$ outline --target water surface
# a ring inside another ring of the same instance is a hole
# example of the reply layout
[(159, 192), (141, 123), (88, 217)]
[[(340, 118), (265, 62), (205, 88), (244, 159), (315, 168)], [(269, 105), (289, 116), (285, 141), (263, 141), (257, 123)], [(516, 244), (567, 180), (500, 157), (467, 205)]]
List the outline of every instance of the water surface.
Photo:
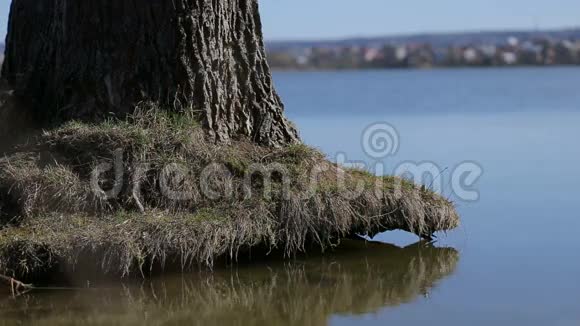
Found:
[(385, 244), (344, 241), (340, 250), (321, 256), (298, 257), (290, 262), (273, 261), (253, 266), (241, 266), (230, 269), (186, 275), (170, 275), (140, 283), (130, 282), (121, 287), (115, 286), (108, 288), (101, 286), (97, 289), (78, 289), (38, 292), (23, 298), (3, 302), (0, 311), (4, 323), (23, 321), (44, 324), (75, 324), (79, 323), (104, 324), (139, 325), (146, 321), (150, 324), (179, 325), (185, 324), (214, 325), (324, 325), (332, 316), (342, 314), (348, 315), (374, 313), (391, 306), (395, 307), (414, 301), (417, 297), (428, 296), (438, 282), (453, 273), (459, 260), (458, 252), (451, 248), (439, 248), (422, 243), (401, 247)]
[(44, 324), (108, 324), (329, 325), (490, 325), (580, 325), (580, 171), (580, 113), (580, 68), (527, 68), (523, 69), (459, 69), (455, 70), (275, 73), (277, 89), (286, 103), (288, 114), (298, 125), (306, 142), (320, 148), (333, 160), (339, 152), (350, 160), (361, 160), (374, 165), (378, 161), (366, 155), (361, 144), (361, 133), (371, 124), (384, 121), (395, 127), (400, 137), (400, 148), (397, 154), (380, 161), (392, 172), (401, 162), (431, 162), (449, 171), (463, 162), (476, 162), (485, 172), (473, 187), (481, 195), (478, 201), (464, 201), (453, 194), (449, 186), (449, 173), (444, 173), (444, 195), (456, 200), (463, 222), (459, 229), (441, 237), (435, 246), (416, 244), (417, 237), (401, 232), (391, 232), (378, 236), (376, 240), (395, 245), (349, 243), (346, 247), (323, 256), (314, 254), (285, 262), (276, 261), (218, 271), (214, 274), (200, 273), (173, 276), (93, 290), (54, 291), (36, 292), (13, 299), (4, 299), (0, 305), (0, 324), (28, 323), (39, 318)]
[[(451, 168), (465, 161), (477, 162), (485, 172), (476, 185), (481, 196), (477, 202), (466, 202), (455, 198), (463, 219), (461, 228), (440, 239), (439, 244), (456, 248), (461, 256), (456, 272), (437, 287), (429, 298), (419, 298), (411, 304), (365, 316), (335, 316), (329, 323), (335, 325), (360, 324), (453, 325), (488, 325), (494, 323), (514, 325), (580, 325), (580, 240), (577, 233), (580, 228), (580, 127), (580, 92), (575, 88), (580, 82), (580, 68), (527, 69), (473, 69), (418, 71), (385, 71), (299, 74), (289, 73), (277, 75), (278, 85), (286, 99), (289, 113), (299, 125), (307, 142), (318, 146), (332, 157), (338, 152), (343, 152), (353, 159), (373, 160), (365, 156), (360, 144), (361, 132), (370, 124), (384, 120), (396, 127), (400, 136), (400, 150), (396, 156), (387, 158), (384, 163), (392, 170), (401, 162), (435, 162), (438, 166)], [(411, 236), (397, 232), (380, 235), (379, 240), (407, 244), (415, 239)], [(446, 187), (446, 195), (453, 196)]]

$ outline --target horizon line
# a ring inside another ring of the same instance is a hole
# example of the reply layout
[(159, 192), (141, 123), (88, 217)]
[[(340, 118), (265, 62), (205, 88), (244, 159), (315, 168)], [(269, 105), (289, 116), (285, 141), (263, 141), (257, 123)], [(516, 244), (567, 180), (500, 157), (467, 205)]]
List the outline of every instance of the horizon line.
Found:
[[(409, 32), (390, 34), (377, 34), (355, 35), (334, 37), (302, 38), (276, 38), (270, 39), (266, 38), (263, 40), (267, 43), (284, 43), (307, 42), (336, 42), (354, 40), (369, 40), (385, 38), (400, 38), (420, 36), (448, 36), (466, 34), (502, 33), (540, 33), (559, 32), (572, 31), (576, 30), (580, 31), (580, 25), (575, 26), (542, 28), (536, 29), (531, 28), (525, 29), (527, 28), (485, 29), (447, 30), (435, 31), (413, 32)], [(0, 44), (5, 44), (5, 40), (0, 37)]]
[(540, 28), (514, 28), (496, 29), (490, 28), (458, 30), (425, 31), (423, 32), (407, 32), (391, 34), (373, 34), (332, 37), (304, 38), (265, 38), (265, 43), (283, 43), (306, 42), (336, 42), (354, 40), (370, 40), (384, 38), (401, 38), (419, 36), (448, 36), (466, 34), (504, 33), (540, 33), (559, 32), (572, 31), (576, 30), (580, 31), (580, 25), (575, 26)]

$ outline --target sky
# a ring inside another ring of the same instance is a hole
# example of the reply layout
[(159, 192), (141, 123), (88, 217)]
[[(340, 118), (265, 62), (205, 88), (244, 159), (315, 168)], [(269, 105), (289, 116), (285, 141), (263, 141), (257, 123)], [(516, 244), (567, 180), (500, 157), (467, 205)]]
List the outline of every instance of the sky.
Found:
[[(580, 26), (580, 0), (397, 0), (260, 0), (265, 37), (269, 40), (307, 39), (332, 39), (357, 36), (372, 36), (436, 32), (540, 28), (547, 29)], [(0, 38), (4, 39), (6, 31), (10, 1), (2, 0), (0, 4)]]

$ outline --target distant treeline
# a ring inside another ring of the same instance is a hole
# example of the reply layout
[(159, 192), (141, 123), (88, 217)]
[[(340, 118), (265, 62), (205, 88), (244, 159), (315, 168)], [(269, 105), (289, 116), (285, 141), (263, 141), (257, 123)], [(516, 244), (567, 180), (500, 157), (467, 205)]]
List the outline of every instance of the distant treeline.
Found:
[[(580, 28), (563, 30), (541, 31), (513, 31), (434, 34), (425, 34), (368, 38), (359, 38), (325, 41), (276, 41), (267, 43), (268, 57), (271, 68), (278, 69), (308, 70), (319, 69), (352, 69), (397, 68), (457, 67), (474, 66), (508, 66), (531, 65), (541, 66), (560, 65), (580, 65)], [(4, 58), (4, 44), (0, 43), (0, 67)]]
[(535, 32), (499, 32), (429, 35), (422, 35), (333, 41), (285, 42), (273, 42), (268, 45), (268, 55), (271, 66), (278, 69), (354, 69), (377, 68), (414, 68), (437, 67), (486, 66), (549, 65), (580, 65), (580, 29), (570, 30)]

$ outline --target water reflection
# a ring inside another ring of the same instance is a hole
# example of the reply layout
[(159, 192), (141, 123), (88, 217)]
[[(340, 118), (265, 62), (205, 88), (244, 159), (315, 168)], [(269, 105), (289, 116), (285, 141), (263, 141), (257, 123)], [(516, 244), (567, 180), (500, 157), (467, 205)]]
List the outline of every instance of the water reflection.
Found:
[(338, 314), (349, 315), (375, 312), (385, 307), (411, 302), (421, 295), (425, 295), (443, 278), (453, 273), (459, 259), (459, 252), (450, 248), (436, 248), (431, 245), (421, 243), (402, 248), (386, 244), (348, 241), (335, 251), (324, 256), (300, 257), (291, 262), (269, 262), (255, 266), (249, 266), (192, 275), (165, 277), (137, 284), (126, 284), (121, 287), (96, 290), (50, 291), (33, 293), (14, 299), (5, 299), (0, 304), (0, 324), (8, 325), (31, 321), (42, 324), (76, 325), (81, 324), (147, 324), (180, 325), (184, 324), (251, 325), (326, 325), (330, 316)]

